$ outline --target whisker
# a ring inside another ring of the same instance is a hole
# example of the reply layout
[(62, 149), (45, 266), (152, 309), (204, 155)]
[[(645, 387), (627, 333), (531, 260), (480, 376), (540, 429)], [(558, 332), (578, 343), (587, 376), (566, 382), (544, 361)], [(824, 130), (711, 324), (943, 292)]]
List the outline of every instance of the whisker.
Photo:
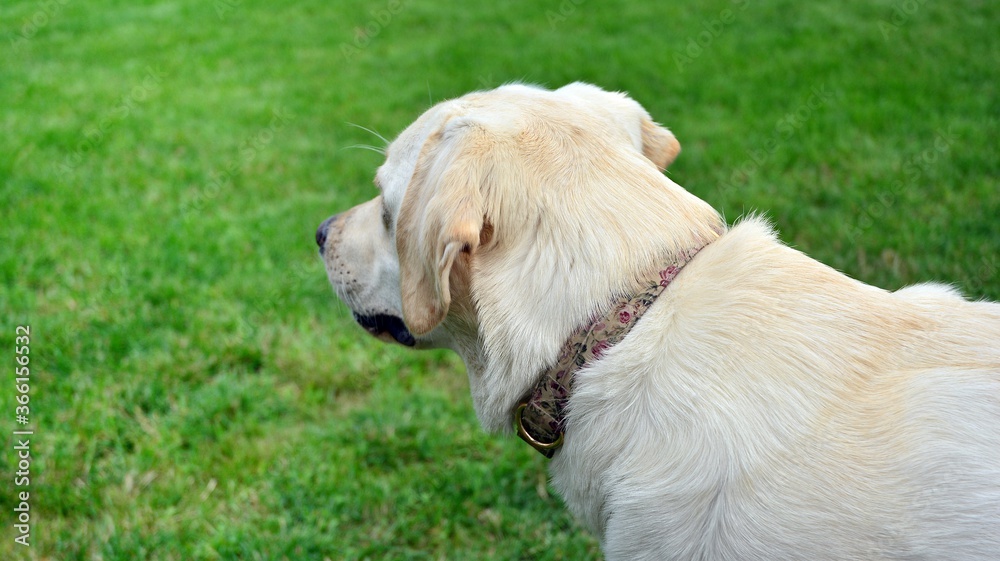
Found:
[(354, 127), (361, 129), (372, 134), (381, 140), (386, 145), (390, 144), (390, 141), (383, 136), (377, 132), (369, 128), (353, 123), (348, 122), (347, 124)]
[(342, 150), (352, 148), (364, 149), (371, 151), (376, 152), (384, 156), (385, 152), (384, 148), (380, 148), (375, 146), (367, 145), (357, 144), (355, 145), (346, 146), (340, 149)]

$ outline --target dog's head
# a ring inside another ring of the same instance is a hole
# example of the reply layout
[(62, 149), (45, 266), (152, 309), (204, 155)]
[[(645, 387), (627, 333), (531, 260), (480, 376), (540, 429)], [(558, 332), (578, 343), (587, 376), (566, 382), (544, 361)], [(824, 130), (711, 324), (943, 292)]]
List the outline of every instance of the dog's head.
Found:
[(719, 222), (711, 208), (686, 193), (661, 174), (681, 151), (674, 134), (655, 123), (639, 104), (623, 94), (608, 92), (589, 84), (575, 83), (553, 91), (522, 85), (510, 85), (444, 102), (427, 111), (386, 148), (386, 160), (374, 176), (380, 195), (322, 223), (316, 235), (331, 284), (362, 326), (380, 338), (418, 347), (450, 347), (462, 353), (467, 362), (487, 363), (502, 355), (507, 362), (530, 364), (555, 351), (563, 338), (612, 294), (625, 290), (639, 272), (697, 235), (712, 236)]
[[(446, 318), (452, 302), (452, 274), (467, 284), (473, 256), (483, 244), (492, 241), (494, 227), (486, 213), (485, 192), (494, 187), (502, 172), (529, 172), (510, 158), (528, 157), (544, 167), (545, 155), (524, 153), (531, 150), (554, 151), (579, 147), (559, 145), (587, 132), (628, 144), (662, 171), (674, 160), (681, 148), (673, 133), (655, 123), (640, 105), (623, 94), (608, 92), (588, 84), (574, 83), (552, 92), (528, 86), (511, 85), (441, 103), (424, 114), (387, 147), (385, 161), (374, 177), (381, 195), (342, 214), (331, 217), (321, 224), (316, 237), (330, 280), (342, 300), (352, 309), (358, 322), (375, 335), (385, 335), (410, 346), (423, 339)], [(552, 154), (552, 163), (575, 166), (567, 157), (590, 158), (587, 154)], [(561, 170), (535, 169), (539, 174), (556, 173)], [(524, 188), (536, 182), (525, 180)]]

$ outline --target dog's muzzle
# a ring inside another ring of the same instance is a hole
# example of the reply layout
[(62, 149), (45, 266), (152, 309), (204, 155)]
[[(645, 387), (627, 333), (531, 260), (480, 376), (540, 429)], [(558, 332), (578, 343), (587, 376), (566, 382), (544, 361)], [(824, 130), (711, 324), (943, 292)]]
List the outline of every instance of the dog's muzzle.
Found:
[(371, 334), (377, 337), (383, 333), (387, 333), (392, 336), (394, 340), (403, 345), (411, 347), (415, 346), (416, 342), (414, 336), (410, 333), (401, 319), (395, 316), (385, 314), (367, 315), (362, 315), (355, 312), (353, 315), (358, 324)]

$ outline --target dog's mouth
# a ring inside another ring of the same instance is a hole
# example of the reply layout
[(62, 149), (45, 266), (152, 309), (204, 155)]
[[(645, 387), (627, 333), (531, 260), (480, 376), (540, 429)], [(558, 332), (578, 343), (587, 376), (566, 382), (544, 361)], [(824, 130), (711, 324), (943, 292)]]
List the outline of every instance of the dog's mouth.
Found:
[(358, 324), (375, 337), (381, 338), (382, 335), (387, 334), (391, 336), (395, 341), (405, 346), (411, 347), (415, 346), (416, 341), (413, 335), (409, 332), (404, 323), (399, 317), (385, 314), (365, 315), (354, 313), (354, 317)]

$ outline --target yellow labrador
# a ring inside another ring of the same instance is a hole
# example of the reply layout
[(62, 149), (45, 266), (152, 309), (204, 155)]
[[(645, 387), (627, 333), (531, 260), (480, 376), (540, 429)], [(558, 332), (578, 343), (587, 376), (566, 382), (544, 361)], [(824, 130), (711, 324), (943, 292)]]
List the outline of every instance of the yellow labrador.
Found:
[(730, 228), (713, 209), (662, 174), (681, 149), (675, 137), (629, 97), (576, 82), (554, 91), (517, 84), (471, 94), (433, 106), (389, 145), (375, 179), (381, 195), (325, 222), (316, 233), (330, 282), (362, 326), (379, 338), (419, 348), (450, 347), (464, 358), (478, 420), (489, 431), (514, 431), (549, 458), (553, 483), (574, 513), (599, 536), (608, 561), (683, 559), (781, 560), (916, 559), (941, 560), (1000, 559), (1000, 304), (967, 301), (950, 288), (925, 284), (890, 293), (854, 280), (780, 243), (767, 223), (751, 217)]

